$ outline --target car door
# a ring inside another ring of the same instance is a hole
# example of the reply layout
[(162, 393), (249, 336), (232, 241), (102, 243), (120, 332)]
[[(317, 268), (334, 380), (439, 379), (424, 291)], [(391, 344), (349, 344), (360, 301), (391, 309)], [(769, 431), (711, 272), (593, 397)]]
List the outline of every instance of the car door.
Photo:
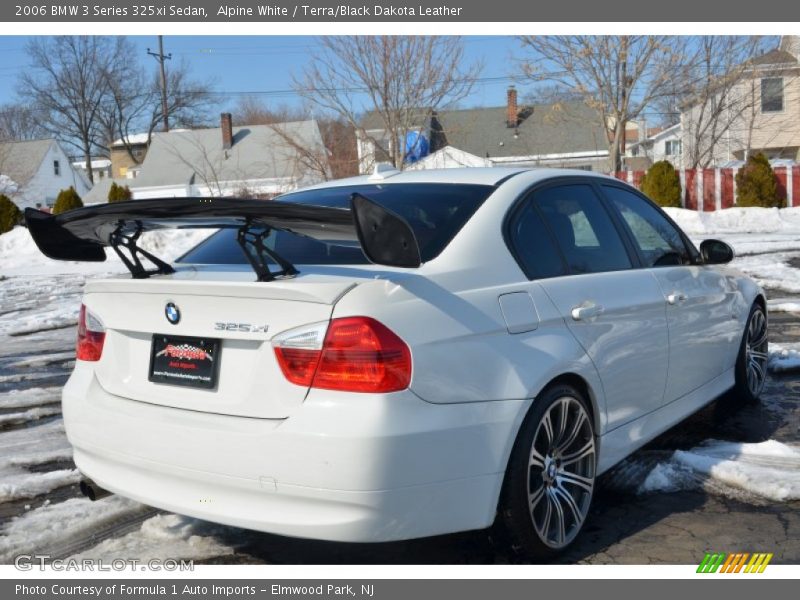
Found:
[(700, 387), (722, 373), (730, 355), (731, 344), (736, 344), (740, 333), (735, 316), (736, 291), (729, 283), (726, 277), (713, 268), (698, 264), (698, 254), (678, 228), (653, 203), (633, 191), (615, 184), (604, 184), (600, 187), (614, 210), (618, 211), (636, 247), (644, 267), (651, 272), (659, 283), (666, 305), (670, 345), (669, 368), (665, 402), (673, 401)]
[(559, 310), (567, 326), (595, 364), (602, 382), (607, 404), (608, 429), (613, 429), (658, 408), (662, 403), (667, 373), (668, 344), (663, 295), (654, 277), (646, 271), (634, 269), (634, 257), (593, 186), (584, 179), (573, 180), (535, 189), (524, 201), (512, 218), (509, 235), (517, 259), (530, 278), (543, 289)]

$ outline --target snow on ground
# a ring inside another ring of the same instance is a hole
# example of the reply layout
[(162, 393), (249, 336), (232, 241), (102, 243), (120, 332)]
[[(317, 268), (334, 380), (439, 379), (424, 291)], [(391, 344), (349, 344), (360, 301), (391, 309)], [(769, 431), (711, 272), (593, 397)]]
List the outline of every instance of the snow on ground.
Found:
[(783, 209), (771, 208), (732, 208), (711, 212), (701, 212), (677, 208), (664, 208), (670, 216), (689, 236), (728, 233), (736, 234), (747, 233), (786, 233), (795, 234), (800, 232), (800, 207)]
[[(14, 409), (40, 406), (60, 402), (61, 398), (61, 387), (36, 387), (23, 390), (12, 390), (4, 394), (0, 394), (0, 409)], [(74, 352), (70, 354), (74, 355)]]
[(200, 560), (232, 554), (234, 549), (219, 542), (211, 535), (202, 535), (197, 531), (209, 529), (210, 533), (221, 528), (186, 517), (173, 514), (165, 514), (152, 517), (144, 522), (140, 529), (117, 538), (106, 539), (96, 546), (71, 557), (77, 559), (91, 558), (110, 561), (122, 557), (135, 557), (143, 561), (154, 559), (172, 559), (176, 560), (187, 559)]
[[(39, 251), (26, 228), (20, 226), (7, 233), (0, 236), (0, 274), (7, 275), (11, 274), (22, 275), (37, 273), (41, 274), (73, 272), (86, 273), (123, 273), (126, 269), (113, 250), (106, 249), (107, 261), (100, 263), (82, 263), (70, 261), (58, 261), (47, 258)], [(173, 260), (209, 236), (215, 230), (163, 230), (143, 234), (138, 244), (144, 249), (167, 261)]]
[(75, 539), (88, 529), (100, 527), (141, 511), (143, 506), (133, 501), (117, 496), (110, 496), (94, 502), (84, 498), (73, 498), (57, 504), (46, 504), (13, 519), (0, 530), (0, 564), (9, 564), (13, 557), (23, 552), (31, 554), (37, 551), (47, 552), (52, 546)]
[(44, 407), (37, 407), (26, 409), (28, 410), (12, 413), (0, 414), (0, 427), (11, 425), (25, 424), (31, 421), (35, 421), (45, 417), (60, 414), (62, 409), (58, 406), (46, 406)]
[(800, 343), (771, 343), (769, 346), (768, 370), (773, 373), (779, 373), (800, 370)]
[(791, 313), (800, 312), (800, 301), (790, 299), (782, 298), (768, 299), (768, 310), (771, 312), (787, 312)]
[(653, 468), (639, 488), (639, 493), (670, 492), (694, 488), (711, 483), (756, 497), (778, 502), (800, 499), (800, 449), (772, 440), (759, 443), (740, 443), (710, 440), (702, 445), (687, 451), (676, 450), (669, 461), (659, 463)]
[(63, 422), (59, 419), (48, 423), (1, 433), (0, 438), (0, 503), (23, 498), (30, 498), (79, 481), (77, 469), (62, 469), (46, 472), (32, 472), (28, 468), (56, 461), (71, 460), (72, 451), (64, 433)]
[(5, 366), (8, 368), (14, 369), (27, 368), (37, 368), (72, 360), (75, 356), (75, 351), (71, 350), (63, 352), (38, 354), (38, 355), (21, 360), (10, 362)]

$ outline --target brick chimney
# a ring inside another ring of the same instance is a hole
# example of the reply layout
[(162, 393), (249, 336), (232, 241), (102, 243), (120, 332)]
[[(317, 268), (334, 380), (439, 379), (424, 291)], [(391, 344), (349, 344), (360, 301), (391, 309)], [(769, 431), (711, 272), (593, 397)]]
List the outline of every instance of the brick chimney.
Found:
[(231, 148), (233, 144), (232, 119), (231, 113), (221, 113), (221, 120), (222, 146), (226, 150)]
[(513, 85), (508, 87), (507, 92), (507, 127), (512, 128), (516, 128), (519, 124), (519, 115), (517, 99), (517, 90)]

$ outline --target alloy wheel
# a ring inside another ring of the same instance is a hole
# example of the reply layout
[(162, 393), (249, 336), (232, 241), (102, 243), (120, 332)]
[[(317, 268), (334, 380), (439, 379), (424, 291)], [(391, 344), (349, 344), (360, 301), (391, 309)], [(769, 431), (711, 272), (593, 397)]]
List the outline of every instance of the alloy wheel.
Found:
[(595, 441), (589, 415), (581, 402), (571, 396), (563, 396), (554, 402), (546, 411), (537, 426), (530, 452), (527, 484), (529, 509), (536, 533), (544, 544), (556, 550), (567, 546), (579, 532), (588, 512), (592, 497), (595, 475)]
[(753, 311), (748, 325), (745, 349), (746, 379), (749, 391), (755, 399), (759, 396), (764, 386), (766, 379), (768, 356), (768, 334), (766, 318), (762, 310), (759, 308)]

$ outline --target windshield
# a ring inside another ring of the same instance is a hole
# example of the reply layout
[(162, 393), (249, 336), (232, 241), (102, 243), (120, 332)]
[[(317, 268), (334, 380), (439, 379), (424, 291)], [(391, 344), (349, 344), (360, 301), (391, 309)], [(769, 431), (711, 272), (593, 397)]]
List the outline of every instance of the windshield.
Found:
[[(495, 188), (489, 185), (409, 183), (405, 184), (375, 184), (333, 187), (295, 192), (275, 198), (280, 201), (342, 208), (350, 206), (351, 195), (358, 192), (403, 217), (413, 229), (420, 248), (420, 253), (423, 263), (432, 260), (444, 249)], [(264, 241), (268, 247), (293, 264), (365, 264), (369, 262), (357, 245), (350, 246), (332, 245), (283, 231), (272, 231)], [(180, 258), (177, 262), (201, 264), (244, 264), (248, 262), (236, 240), (237, 231), (233, 229), (224, 229), (214, 234)]]

